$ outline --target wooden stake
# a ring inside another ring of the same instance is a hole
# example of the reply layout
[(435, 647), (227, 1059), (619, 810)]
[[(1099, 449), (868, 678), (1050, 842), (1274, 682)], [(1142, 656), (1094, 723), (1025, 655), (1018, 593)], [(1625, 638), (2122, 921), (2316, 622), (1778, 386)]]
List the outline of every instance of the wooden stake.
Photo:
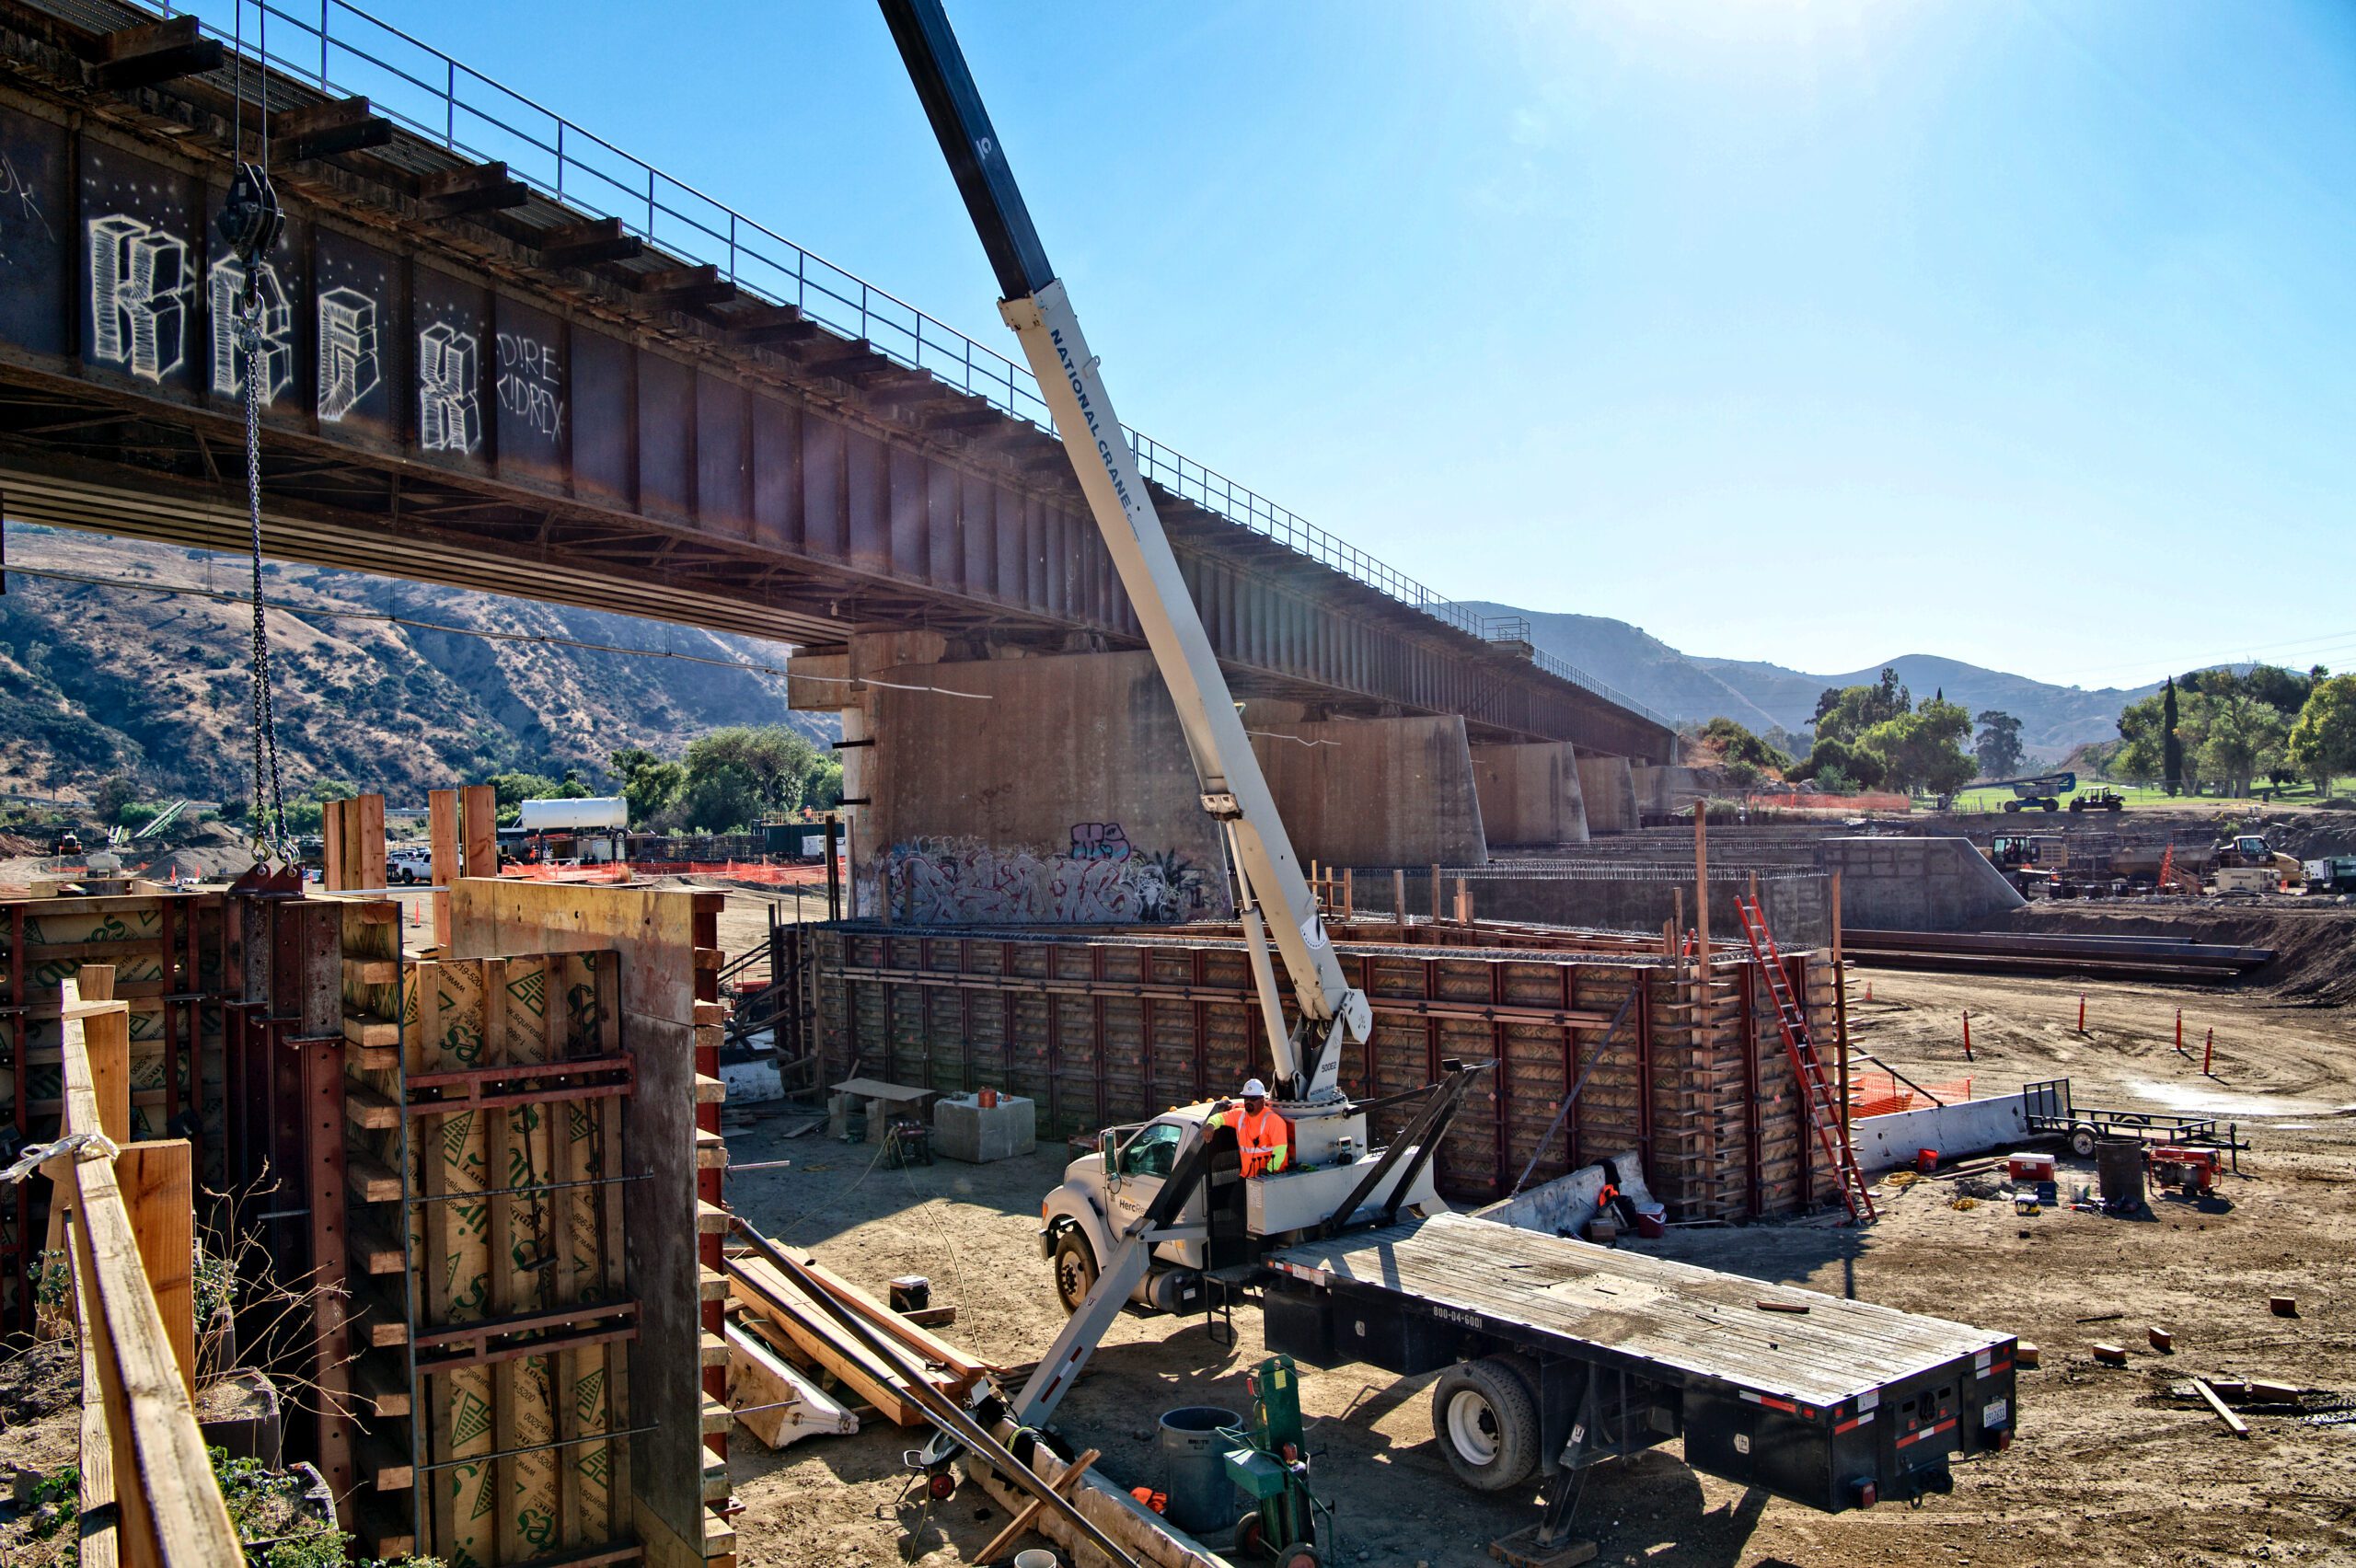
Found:
[(322, 842), (323, 871), (321, 884), (323, 891), (341, 891), (345, 885), (343, 816), (345, 803), (340, 800), (323, 802)]
[(1441, 865), (1435, 863), (1430, 867), (1431, 917), (1435, 924), (1442, 919), (1442, 890)]
[(1405, 901), (1404, 871), (1403, 868), (1393, 869), (1392, 877), (1393, 882), (1394, 906), (1398, 919), (1398, 940), (1403, 943), (1406, 940), (1408, 915)]
[(496, 790), (490, 785), (466, 786), (461, 791), (460, 832), (461, 837), (461, 875), (468, 877), (495, 877), (498, 873), (496, 840)]
[[(84, 1035), (98, 1106), (100, 1132), (119, 1147), (131, 1142), (131, 1115), (128, 1006), (119, 1006), (83, 1016)], [(77, 974), (77, 988), (85, 1000), (111, 1000), (115, 981), (114, 965), (82, 965)]]
[(437, 947), (447, 949), (451, 940), (449, 888), (460, 873), (459, 821), (459, 796), (456, 790), (429, 790), (429, 831), (431, 846), (431, 878), (437, 890), (433, 895), (433, 940)]
[(142, 1263), (191, 1401), (195, 1393), (193, 1181), (191, 1144), (186, 1138), (133, 1142), (122, 1147), (115, 1168)]
[(385, 799), (379, 792), (358, 796), (352, 817), (356, 836), (354, 861), (349, 869), (354, 879), (352, 886), (371, 891), (383, 889), (387, 884), (386, 862)]

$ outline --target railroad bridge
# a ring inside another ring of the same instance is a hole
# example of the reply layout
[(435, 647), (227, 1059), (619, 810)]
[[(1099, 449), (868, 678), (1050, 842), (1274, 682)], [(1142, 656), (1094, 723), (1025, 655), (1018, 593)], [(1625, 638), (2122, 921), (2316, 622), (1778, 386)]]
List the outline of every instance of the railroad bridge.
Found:
[[(0, 0), (0, 500), (11, 518), (220, 548), (247, 548), (243, 357), (235, 344), (246, 272), (214, 232), (236, 151), (268, 162), (290, 221), (259, 275), (262, 548), (273, 557), (691, 623), (796, 643), (795, 704), (843, 711), (850, 786), (875, 862), (957, 836), (959, 856), (1006, 848), (1101, 867), (1136, 854), (1215, 859), (1141, 635), (1027, 370), (341, 0), (306, 18), (247, 8), (246, 63), (211, 26), (110, 0)], [(1653, 713), (1219, 475), (1131, 432), (1195, 600), (1308, 854), (1360, 864), (1479, 859), (1488, 842), (1563, 842), (1634, 816), (1631, 767), (1672, 761), (1673, 731)], [(970, 782), (996, 757), (1028, 803), (976, 801)], [(1096, 806), (1150, 778), (1169, 799), (1115, 821)]]

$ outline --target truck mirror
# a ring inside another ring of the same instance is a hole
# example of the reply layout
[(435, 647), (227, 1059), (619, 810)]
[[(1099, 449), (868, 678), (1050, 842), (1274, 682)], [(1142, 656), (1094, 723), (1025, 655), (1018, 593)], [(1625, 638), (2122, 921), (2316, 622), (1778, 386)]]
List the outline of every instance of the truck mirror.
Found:
[(1100, 1134), (1100, 1152), (1105, 1176), (1117, 1179), (1119, 1173), (1115, 1134), (1109, 1130)]

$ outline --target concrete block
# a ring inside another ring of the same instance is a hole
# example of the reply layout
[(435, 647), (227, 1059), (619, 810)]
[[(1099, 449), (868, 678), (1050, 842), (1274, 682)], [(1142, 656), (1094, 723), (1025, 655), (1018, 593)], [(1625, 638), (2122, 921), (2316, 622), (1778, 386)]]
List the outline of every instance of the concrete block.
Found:
[(1031, 1154), (1036, 1149), (1035, 1102), (1029, 1098), (1001, 1095), (996, 1106), (983, 1107), (976, 1095), (944, 1096), (933, 1109), (933, 1147), (938, 1154), (969, 1163), (984, 1163)]

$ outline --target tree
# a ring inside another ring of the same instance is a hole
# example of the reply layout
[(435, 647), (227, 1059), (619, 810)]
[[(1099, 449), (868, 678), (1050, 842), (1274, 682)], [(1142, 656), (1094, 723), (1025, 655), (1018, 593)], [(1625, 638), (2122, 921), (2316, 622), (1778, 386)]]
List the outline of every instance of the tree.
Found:
[(544, 775), (519, 771), (494, 774), (488, 781), (495, 792), (495, 821), (500, 825), (514, 825), (520, 819), (520, 804), (526, 799), (545, 799), (556, 796), (560, 787), (558, 780)]
[(1995, 779), (2015, 776), (2024, 757), (2020, 741), (2021, 722), (2017, 718), (2003, 711), (1991, 709), (1980, 712), (1972, 721), (1981, 727), (1975, 748), (1981, 778)]
[(2164, 687), (2160, 716), (2158, 742), (2161, 749), (2162, 778), (2166, 794), (2173, 798), (2182, 792), (2184, 755), (2182, 741), (2178, 732), (2180, 720), (2179, 702), (2175, 682), (2171, 678)]
[(2288, 729), (2281, 713), (2272, 706), (2241, 689), (2229, 688), (2214, 694), (2205, 690), (2185, 698), (2178, 732), (2200, 775), (2216, 779), (2223, 795), (2248, 796), (2254, 776), (2281, 762)]
[(124, 813), (137, 802), (142, 792), (128, 775), (115, 774), (103, 778), (93, 790), (91, 796), (91, 811), (100, 821), (110, 825), (121, 824)]
[(1884, 667), (1877, 684), (1825, 691), (1819, 698), (1815, 723), (1817, 737), (1853, 741), (1875, 726), (1908, 713), (1911, 707), (1911, 694), (1898, 680), (1894, 668)]
[(640, 831), (657, 831), (672, 826), (687, 782), (687, 770), (684, 763), (664, 760), (644, 748), (630, 747), (615, 751), (608, 761), (611, 770), (619, 782), (631, 825)]
[(2356, 772), (2356, 675), (2341, 675), (2316, 680), (2288, 735), (2286, 754), (2289, 765), (2315, 783), (2318, 797), (2328, 794), (2334, 778), (2342, 773)]
[(1934, 697), (1917, 710), (1880, 721), (1860, 737), (1854, 749), (1855, 757), (1877, 757), (1885, 787), (1948, 795), (1969, 780), (1977, 767), (1962, 747), (1971, 731), (1970, 714), (1960, 706)]
[[(685, 760), (688, 775), (687, 798), (712, 803), (728, 799), (748, 798), (753, 803), (746, 814), (729, 826), (748, 823), (762, 812), (787, 812), (801, 805), (806, 783), (821, 760), (816, 749), (803, 736), (782, 726), (736, 726), (711, 731), (687, 745)], [(724, 791), (708, 781), (727, 774), (739, 780)]]
[(697, 773), (690, 770), (682, 801), (681, 814), (687, 827), (700, 833), (726, 833), (745, 827), (761, 813), (763, 802), (753, 779), (747, 773), (730, 766)]
[(1695, 730), (1690, 738), (1700, 747), (1715, 755), (1722, 765), (1745, 764), (1754, 768), (1754, 778), (1766, 769), (1781, 770), (1791, 766), (1791, 756), (1771, 745), (1737, 721), (1718, 715)]

